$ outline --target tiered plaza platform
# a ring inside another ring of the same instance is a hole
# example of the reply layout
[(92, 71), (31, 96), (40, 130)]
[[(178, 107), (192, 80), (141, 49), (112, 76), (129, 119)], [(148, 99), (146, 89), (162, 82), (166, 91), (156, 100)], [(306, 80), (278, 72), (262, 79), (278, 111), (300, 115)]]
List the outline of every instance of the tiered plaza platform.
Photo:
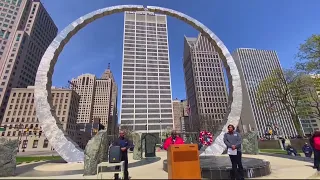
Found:
[[(92, 179), (97, 177), (95, 176), (88, 176), (84, 177), (82, 174), (83, 170), (83, 163), (69, 163), (61, 162), (40, 162), (29, 164), (22, 164), (18, 166), (17, 171), (17, 176), (14, 177), (4, 178), (3, 179), (73, 179)], [(252, 158), (264, 160), (270, 162), (271, 168), (271, 174), (267, 176), (263, 176), (255, 179), (317, 179), (316, 170), (312, 169), (312, 163), (290, 159), (271, 156), (265, 155), (243, 155), (244, 159), (249, 161), (251, 157)], [(129, 172), (132, 179), (167, 179), (168, 177), (167, 173), (163, 169), (163, 160), (166, 160), (167, 155), (165, 151), (156, 152), (157, 158), (152, 158), (139, 161), (132, 160), (132, 154), (129, 154)], [(113, 177), (113, 173), (110, 172), (110, 176), (109, 179)], [(225, 166), (228, 166), (226, 160), (225, 162)], [(221, 158), (224, 156), (220, 156), (216, 160)], [(210, 164), (209, 159), (207, 163)], [(255, 161), (251, 163), (258, 162)]]

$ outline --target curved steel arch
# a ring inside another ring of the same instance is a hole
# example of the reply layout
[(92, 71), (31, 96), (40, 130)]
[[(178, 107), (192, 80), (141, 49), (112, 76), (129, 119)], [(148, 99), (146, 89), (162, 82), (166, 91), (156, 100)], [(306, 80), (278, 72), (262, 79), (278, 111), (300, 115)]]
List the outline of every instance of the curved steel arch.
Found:
[(207, 148), (205, 154), (214, 155), (220, 155), (226, 148), (223, 142), (223, 137), (228, 124), (238, 125), (242, 106), (242, 91), (240, 77), (235, 63), (228, 50), (219, 38), (209, 29), (201, 23), (194, 19), (180, 12), (165, 8), (152, 6), (148, 6), (145, 8), (140, 5), (119, 5), (100, 9), (83, 16), (73, 22), (60, 32), (47, 49), (42, 58), (37, 72), (35, 86), (35, 97), (37, 117), (44, 132), (51, 145), (52, 145), (62, 158), (68, 162), (78, 162), (84, 160), (84, 154), (77, 144), (68, 137), (62, 128), (57, 125), (58, 120), (52, 108), (52, 99), (51, 95), (52, 77), (57, 59), (66, 43), (81, 29), (90, 23), (100, 18), (111, 14), (128, 11), (143, 11), (147, 10), (151, 12), (158, 12), (181, 20), (192, 26), (206, 36), (213, 45), (223, 61), (226, 68), (229, 82), (229, 104), (230, 112), (227, 119), (228, 119), (221, 132), (217, 137), (212, 145)]

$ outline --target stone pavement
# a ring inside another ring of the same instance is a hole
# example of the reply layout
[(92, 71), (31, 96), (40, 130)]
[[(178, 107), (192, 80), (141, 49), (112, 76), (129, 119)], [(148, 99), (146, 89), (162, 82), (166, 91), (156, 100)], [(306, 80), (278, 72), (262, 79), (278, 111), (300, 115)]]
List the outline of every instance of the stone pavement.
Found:
[[(2, 179), (30, 179), (31, 176), (33, 180), (34, 179), (89, 179), (96, 178), (96, 176), (88, 176), (84, 177), (81, 173), (83, 168), (83, 163), (56, 163), (40, 162), (31, 164), (32, 166), (29, 165), (29, 168), (25, 168), (28, 165), (19, 165), (17, 170), (20, 170), (20, 174), (16, 177), (4, 178)], [(317, 170), (312, 169), (312, 163), (308, 162), (282, 158), (264, 155), (242, 155), (245, 157), (258, 158), (270, 161), (271, 164), (272, 174), (268, 176), (257, 178), (254, 179), (310, 179), (308, 178), (316, 179), (320, 179), (318, 176), (314, 176)], [(129, 154), (129, 163), (133, 165), (129, 168), (129, 172), (130, 176), (134, 179), (167, 179), (168, 177), (167, 173), (162, 170), (162, 162), (166, 157), (166, 152), (157, 152), (158, 159), (152, 160), (150, 158), (150, 163), (144, 164), (139, 165), (139, 161), (132, 160), (132, 153)], [(103, 178), (113, 178), (114, 173), (110, 172)], [(24, 167), (27, 172), (21, 172)], [(134, 165), (135, 163), (138, 165)]]

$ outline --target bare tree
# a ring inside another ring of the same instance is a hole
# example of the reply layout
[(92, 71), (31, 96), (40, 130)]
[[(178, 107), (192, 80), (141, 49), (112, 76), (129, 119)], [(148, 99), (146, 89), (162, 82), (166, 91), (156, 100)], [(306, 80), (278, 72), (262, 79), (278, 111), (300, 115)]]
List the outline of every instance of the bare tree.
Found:
[[(307, 100), (305, 91), (304, 76), (300, 76), (302, 75), (293, 70), (287, 70), (283, 71), (279, 68), (274, 70), (268, 77), (259, 83), (257, 94), (257, 100), (260, 105), (267, 109), (273, 109), (269, 113), (274, 113), (285, 110), (289, 113), (296, 129), (299, 135), (303, 136), (302, 129), (299, 118), (299, 113), (309, 111), (310, 107), (305, 105)], [(278, 109), (272, 107), (279, 103), (282, 107)]]

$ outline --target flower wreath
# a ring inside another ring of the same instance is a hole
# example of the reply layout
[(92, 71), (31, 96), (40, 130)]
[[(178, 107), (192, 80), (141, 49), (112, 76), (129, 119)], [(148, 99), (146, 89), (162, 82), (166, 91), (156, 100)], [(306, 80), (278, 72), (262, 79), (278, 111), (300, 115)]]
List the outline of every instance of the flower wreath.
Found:
[(208, 146), (212, 144), (213, 142), (213, 135), (209, 132), (205, 131), (201, 131), (199, 136), (199, 140), (201, 143), (202, 144), (206, 146)]

